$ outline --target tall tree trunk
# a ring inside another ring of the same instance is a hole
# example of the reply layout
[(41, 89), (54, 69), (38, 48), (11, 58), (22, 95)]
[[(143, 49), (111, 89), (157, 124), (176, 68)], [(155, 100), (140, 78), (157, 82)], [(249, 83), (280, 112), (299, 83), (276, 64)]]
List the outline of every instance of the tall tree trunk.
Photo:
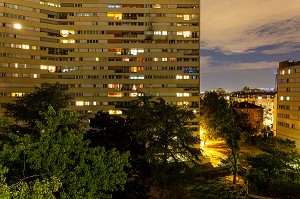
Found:
[(232, 148), (233, 163), (233, 184), (236, 184), (237, 170), (237, 162), (236, 151)]

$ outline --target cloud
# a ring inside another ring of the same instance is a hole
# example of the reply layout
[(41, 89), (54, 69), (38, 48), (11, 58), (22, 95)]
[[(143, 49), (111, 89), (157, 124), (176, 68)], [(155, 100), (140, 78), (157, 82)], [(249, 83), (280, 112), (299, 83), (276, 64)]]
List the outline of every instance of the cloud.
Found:
[(261, 53), (269, 55), (281, 54), (285, 54), (290, 52), (299, 51), (300, 51), (300, 47), (296, 45), (290, 44), (291, 45), (284, 44), (281, 46), (279, 46), (273, 49), (267, 50), (265, 50), (261, 51)]
[(202, 69), (204, 70), (208, 70), (210, 65), (211, 65), (211, 62), (213, 62), (213, 58), (210, 56), (202, 56), (200, 57), (200, 61), (201, 71)]
[[(202, 49), (211, 50), (217, 50), (229, 55), (230, 54), (250, 53), (255, 51), (257, 47), (277, 45), (278, 47), (278, 52), (285, 50), (288, 52), (294, 51), (293, 46), (289, 49), (280, 47), (283, 43), (293, 43), (300, 44), (300, 13), (299, 15), (300, 5), (299, 0), (223, 0), (202, 0), (201, 9), (201, 38), (202, 40), (201, 45)], [(266, 51), (262, 53), (277, 53), (276, 48), (272, 51)]]
[[(210, 58), (211, 57), (205, 57), (206, 61), (202, 62), (201, 63), (201, 74), (213, 73), (236, 72), (241, 71), (239, 72), (246, 71), (256, 70), (267, 69), (272, 69), (277, 70), (278, 66), (278, 62), (269, 62), (265, 61), (255, 62), (242, 62), (222, 61), (215, 61)], [(203, 57), (200, 58), (203, 59)]]

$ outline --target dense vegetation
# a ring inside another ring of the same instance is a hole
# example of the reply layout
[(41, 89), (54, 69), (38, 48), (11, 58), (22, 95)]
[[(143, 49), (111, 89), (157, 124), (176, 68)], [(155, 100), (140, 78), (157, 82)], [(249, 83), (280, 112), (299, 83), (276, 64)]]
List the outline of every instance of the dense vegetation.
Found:
[[(239, 173), (240, 164), (239, 159), (240, 144), (245, 141), (244, 136), (251, 130), (243, 116), (239, 115), (231, 109), (225, 99), (215, 93), (207, 93), (202, 100), (201, 115), (201, 126), (207, 128), (205, 139), (222, 139), (226, 141), (228, 148), (228, 161), (231, 166), (220, 170), (201, 164), (201, 151), (193, 147), (201, 141), (186, 124), (196, 116), (193, 112), (170, 105), (164, 100), (160, 98), (141, 97), (131, 102), (127, 108), (123, 110), (124, 116), (111, 115), (100, 111), (90, 119), (89, 128), (86, 128), (86, 117), (66, 109), (71, 99), (58, 83), (54, 85), (44, 84), (33, 92), (20, 98), (13, 103), (4, 104), (7, 118), (0, 119), (0, 198), (123, 198), (244, 198), (246, 188), (243, 183), (236, 185), (236, 177)], [(249, 167), (244, 177), (253, 193), (266, 194), (283, 184), (277, 193), (282, 195), (286, 191), (290, 191), (290, 196), (296, 197), (296, 190), (299, 186), (299, 158), (293, 142), (274, 138), (258, 141), (258, 146), (265, 152), (247, 159)], [(224, 182), (224, 177), (233, 174), (233, 183)]]

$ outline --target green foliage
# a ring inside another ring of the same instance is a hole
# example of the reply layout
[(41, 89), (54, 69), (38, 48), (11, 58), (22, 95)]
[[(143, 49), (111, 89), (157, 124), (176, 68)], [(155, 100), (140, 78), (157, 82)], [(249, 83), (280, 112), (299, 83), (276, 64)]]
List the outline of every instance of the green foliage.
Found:
[(239, 185), (230, 185), (219, 179), (215, 180), (209, 180), (205, 182), (200, 182), (192, 185), (188, 188), (191, 195), (190, 199), (199, 199), (197, 198), (206, 199), (214, 199), (218, 198), (227, 199), (234, 199), (245, 198), (245, 190), (243, 186)]
[(233, 118), (232, 110), (229, 106), (228, 102), (223, 97), (219, 95), (215, 92), (206, 92), (204, 96), (201, 100), (200, 102), (201, 106), (200, 111), (200, 120), (201, 128), (205, 130), (204, 132), (206, 132), (205, 137), (201, 139), (215, 139), (221, 137), (223, 137), (222, 132), (220, 131), (223, 125), (232, 122)]
[(128, 198), (126, 199), (135, 198), (140, 198), (138, 199), (148, 198), (147, 195), (150, 187), (146, 184), (146, 180), (151, 174), (148, 162), (144, 158), (145, 153), (145, 149), (142, 145), (137, 142), (134, 134), (131, 127), (132, 127), (131, 122), (122, 117), (114, 115), (109, 115), (108, 113), (100, 111), (96, 114), (94, 118), (90, 118), (90, 129), (85, 136), (85, 139), (91, 140), (91, 146), (103, 146), (108, 149), (116, 148), (118, 151), (123, 152), (130, 151), (129, 162), (132, 166), (124, 171), (128, 174), (127, 181), (124, 187), (124, 190), (113, 193), (113, 198)]
[(167, 190), (180, 186), (181, 181), (179, 173), (188, 168), (188, 163), (193, 164), (198, 162), (199, 160), (200, 151), (193, 147), (200, 141), (198, 137), (193, 136), (193, 131), (185, 124), (195, 118), (195, 114), (191, 111), (173, 106), (169, 105), (161, 98), (154, 100), (148, 97), (142, 97), (137, 100), (132, 101), (128, 108), (125, 111), (128, 120), (131, 124), (134, 137), (138, 144), (144, 148), (144, 153), (142, 157), (149, 165), (151, 174), (150, 181), (153, 185), (160, 186), (161, 190), (161, 194), (160, 198), (163, 198)]
[(60, 198), (111, 198), (111, 193), (119, 189), (122, 189), (126, 181), (126, 174), (123, 169), (128, 166), (128, 154), (121, 154), (114, 149), (107, 151), (102, 147), (89, 147), (89, 141), (83, 141), (84, 129), (80, 123), (78, 114), (73, 111), (61, 111), (57, 112), (50, 106), (48, 112), (41, 113), (44, 122), (36, 121), (36, 126), (40, 134), (38, 140), (34, 139), (30, 135), (19, 136), (15, 134), (10, 134), (11, 143), (5, 145), (0, 153), (0, 159), (7, 167), (12, 168), (7, 175), (11, 177), (8, 183), (13, 184), (14, 182), (27, 176), (37, 176), (33, 180), (41, 177), (54, 176), (58, 178), (62, 184), (59, 192)]
[(135, 134), (137, 141), (146, 148), (146, 152), (145, 156), (148, 162), (153, 164), (157, 164), (171, 162), (194, 161), (198, 160), (199, 151), (193, 147), (199, 142), (199, 138), (194, 136), (192, 130), (185, 124), (196, 117), (193, 112), (170, 105), (160, 97), (157, 102), (147, 97), (143, 97), (133, 101), (126, 111), (127, 118), (132, 121), (132, 128)]
[(15, 103), (7, 103), (2, 106), (5, 108), (5, 114), (16, 119), (16, 120), (25, 122), (30, 125), (33, 125), (37, 119), (41, 119), (39, 112), (46, 112), (49, 106), (52, 106), (55, 111), (57, 111), (68, 106), (71, 97), (64, 92), (68, 89), (62, 87), (58, 83), (54, 84), (44, 83), (39, 87), (35, 87), (34, 92), (26, 94), (26, 95), (16, 100), (15, 99)]
[(61, 186), (61, 184), (57, 177), (52, 177), (49, 179), (44, 179), (41, 181), (37, 179), (28, 183), (23, 179), (12, 185), (8, 186), (5, 181), (6, 181), (4, 174), (8, 172), (8, 168), (4, 167), (0, 164), (0, 198), (3, 199), (8, 199), (12, 198), (17, 199), (36, 199), (45, 198), (54, 199), (55, 197), (54, 193), (58, 191)]
[(300, 187), (299, 179), (300, 181), (300, 157), (295, 148), (295, 143), (290, 140), (284, 140), (280, 138), (274, 137), (275, 138), (270, 138), (260, 144), (260, 148), (265, 152), (256, 156), (247, 157), (250, 167), (247, 172), (246, 178), (249, 182), (251, 190), (258, 193), (266, 194), (272, 190), (271, 192), (279, 194), (285, 194), (285, 192), (292, 196), (298, 195), (297, 191)]
[(240, 151), (239, 143), (241, 139), (241, 125), (243, 117), (239, 115), (234, 111), (230, 108), (228, 102), (221, 96), (220, 96), (215, 92), (207, 92), (201, 101), (201, 129), (203, 124), (205, 131), (212, 135), (206, 135), (206, 137), (211, 138), (223, 138), (226, 142), (229, 149), (228, 159), (231, 163), (233, 175), (234, 175), (233, 180), (234, 185), (235, 183), (238, 170), (239, 156), (239, 149)]

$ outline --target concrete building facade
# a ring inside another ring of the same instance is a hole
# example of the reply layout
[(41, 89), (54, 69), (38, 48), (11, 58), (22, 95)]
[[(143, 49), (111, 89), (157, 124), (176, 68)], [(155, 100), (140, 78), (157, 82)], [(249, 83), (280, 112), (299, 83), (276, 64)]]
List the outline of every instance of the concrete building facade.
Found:
[(296, 142), (296, 146), (299, 151), (300, 149), (300, 62), (293, 62), (285, 61), (279, 63), (278, 73), (277, 88), (277, 94), (276, 105), (277, 103), (276, 117), (274, 125), (277, 136), (284, 138), (288, 138)]
[(275, 91), (271, 90), (255, 89), (245, 89), (245, 88), (241, 91), (233, 92), (226, 96), (226, 97), (230, 102), (231, 106), (237, 103), (246, 102), (248, 102), (264, 108), (264, 119), (263, 124), (267, 126), (271, 126), (273, 125), (274, 117), (274, 110), (275, 103), (274, 105), (275, 99)]
[(69, 107), (82, 113), (94, 113), (100, 110), (107, 111), (111, 114), (122, 114), (121, 109), (131, 100), (141, 95), (145, 95), (164, 98), (170, 104), (199, 111), (199, 69), (200, 65), (199, 54), (200, 32), (200, 0), (141, 0), (137, 1), (129, 0), (56, 0), (49, 1), (39, 0), (16, 0), (12, 1), (0, 0), (0, 103), (10, 102), (18, 97), (33, 91), (33, 87), (45, 82), (52, 83), (58, 82), (69, 89), (68, 93), (75, 97)]
[(233, 105), (232, 107), (235, 109), (238, 114), (246, 114), (247, 116), (247, 120), (251, 125), (254, 128), (261, 130), (263, 123), (263, 118), (264, 108), (260, 106), (255, 105), (255, 104), (245, 101)]

